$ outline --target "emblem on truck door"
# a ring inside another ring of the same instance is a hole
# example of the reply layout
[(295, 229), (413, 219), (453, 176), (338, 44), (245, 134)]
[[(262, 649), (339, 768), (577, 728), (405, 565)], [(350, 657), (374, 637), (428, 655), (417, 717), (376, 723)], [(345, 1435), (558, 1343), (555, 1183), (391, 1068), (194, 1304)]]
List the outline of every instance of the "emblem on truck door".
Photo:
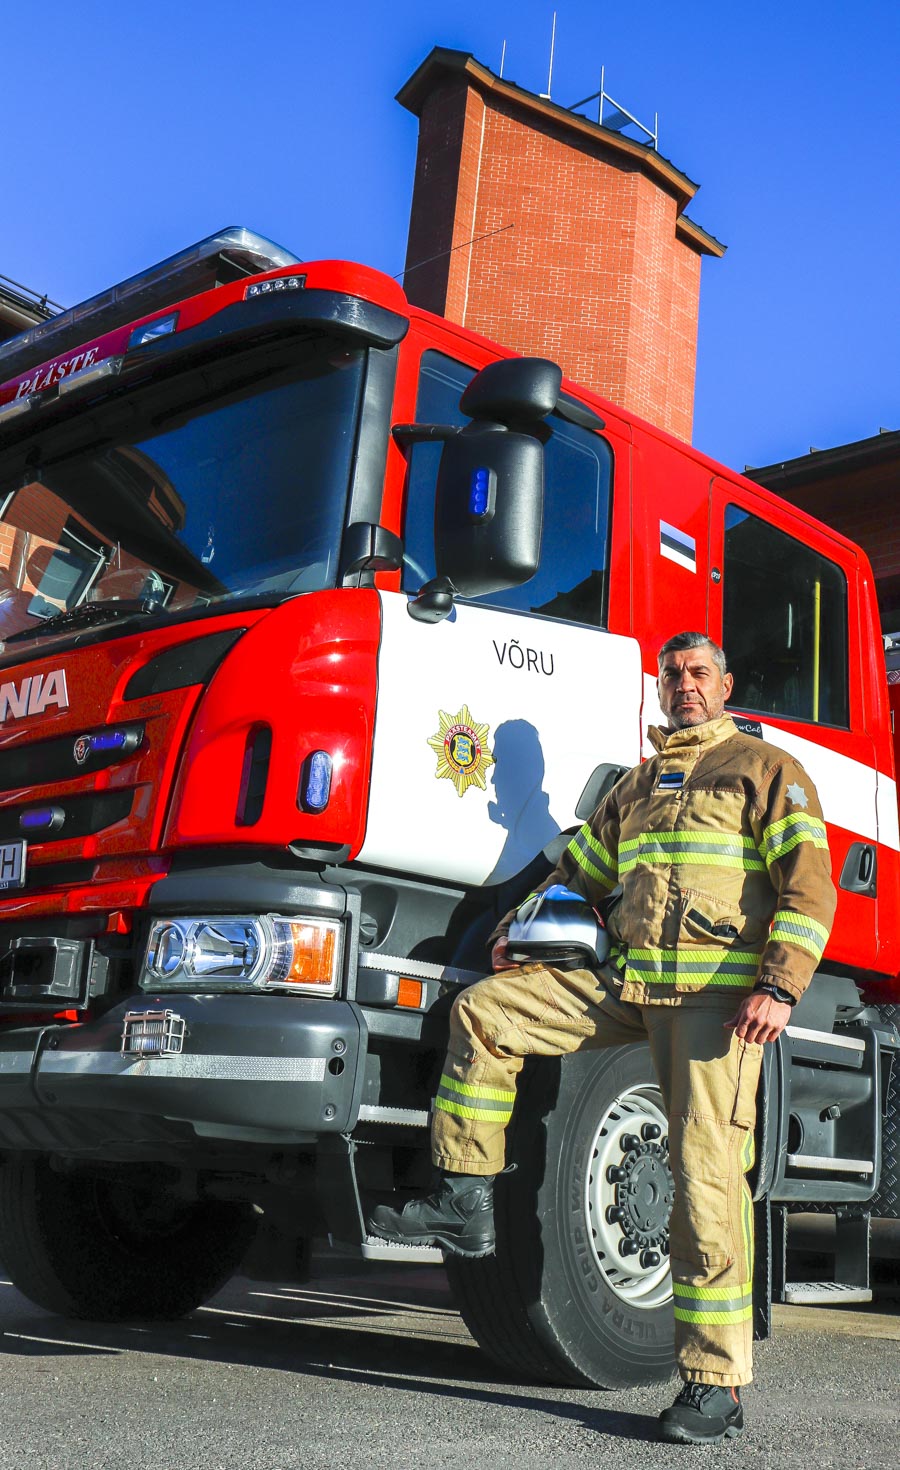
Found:
[(474, 722), (467, 706), (463, 705), (454, 716), (439, 710), (440, 731), (428, 739), (428, 743), (438, 756), (438, 762), (435, 774), (436, 779), (451, 779), (460, 798), (473, 784), (483, 791), (486, 787), (484, 771), (495, 762), (488, 743), (489, 725)]

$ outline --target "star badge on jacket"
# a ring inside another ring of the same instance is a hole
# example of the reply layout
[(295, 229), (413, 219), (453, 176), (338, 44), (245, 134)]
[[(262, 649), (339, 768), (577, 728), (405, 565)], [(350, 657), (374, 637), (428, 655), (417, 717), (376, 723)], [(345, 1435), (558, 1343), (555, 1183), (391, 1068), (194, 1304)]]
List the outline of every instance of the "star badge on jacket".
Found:
[(809, 801), (808, 796), (805, 790), (802, 786), (795, 782), (790, 785), (786, 788), (786, 795), (791, 803), (805, 809), (808, 807)]

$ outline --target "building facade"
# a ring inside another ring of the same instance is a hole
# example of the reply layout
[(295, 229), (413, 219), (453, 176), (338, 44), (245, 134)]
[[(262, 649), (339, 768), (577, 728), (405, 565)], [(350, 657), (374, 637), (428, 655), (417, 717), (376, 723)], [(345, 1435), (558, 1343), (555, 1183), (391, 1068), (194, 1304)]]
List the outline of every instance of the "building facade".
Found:
[(410, 301), (528, 354), (552, 357), (574, 379), (681, 438), (691, 438), (702, 258), (724, 254), (725, 247), (684, 213), (698, 186), (653, 148), (501, 79), (466, 53), (435, 48), (401, 90), (397, 99), (419, 118), (419, 140), (404, 283)]

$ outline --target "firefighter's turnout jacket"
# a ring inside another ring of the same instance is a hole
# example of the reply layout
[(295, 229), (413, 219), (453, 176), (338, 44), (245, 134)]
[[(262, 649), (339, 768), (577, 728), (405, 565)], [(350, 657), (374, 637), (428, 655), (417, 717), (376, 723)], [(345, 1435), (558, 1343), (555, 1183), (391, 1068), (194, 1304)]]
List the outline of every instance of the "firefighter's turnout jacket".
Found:
[[(808, 984), (827, 942), (836, 902), (825, 829), (817, 794), (806, 772), (787, 753), (739, 730), (728, 715), (707, 723), (670, 732), (651, 727), (648, 735), (657, 753), (622, 779), (570, 843), (544, 887), (561, 882), (597, 904), (621, 882), (623, 893), (611, 914), (610, 931), (621, 947), (622, 999), (644, 1005), (672, 1003), (702, 991), (746, 992), (764, 975), (797, 999)], [(509, 914), (495, 932), (503, 933), (513, 915)]]

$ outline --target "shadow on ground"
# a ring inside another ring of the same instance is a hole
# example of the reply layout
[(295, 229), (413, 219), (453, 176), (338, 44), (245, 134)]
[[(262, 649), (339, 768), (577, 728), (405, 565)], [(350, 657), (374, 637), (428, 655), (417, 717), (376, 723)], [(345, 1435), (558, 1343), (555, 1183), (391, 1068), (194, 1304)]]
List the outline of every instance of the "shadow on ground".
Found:
[(317, 1264), (313, 1280), (302, 1286), (234, 1279), (221, 1293), (189, 1317), (174, 1322), (114, 1324), (66, 1320), (35, 1308), (8, 1283), (0, 1288), (0, 1354), (45, 1357), (144, 1353), (279, 1371), (454, 1400), (463, 1403), (534, 1409), (612, 1436), (638, 1440), (654, 1439), (654, 1421), (641, 1414), (609, 1410), (561, 1398), (556, 1387), (522, 1383), (502, 1374), (472, 1341), (453, 1307), (442, 1269), (427, 1267), (377, 1271), (342, 1261)]

